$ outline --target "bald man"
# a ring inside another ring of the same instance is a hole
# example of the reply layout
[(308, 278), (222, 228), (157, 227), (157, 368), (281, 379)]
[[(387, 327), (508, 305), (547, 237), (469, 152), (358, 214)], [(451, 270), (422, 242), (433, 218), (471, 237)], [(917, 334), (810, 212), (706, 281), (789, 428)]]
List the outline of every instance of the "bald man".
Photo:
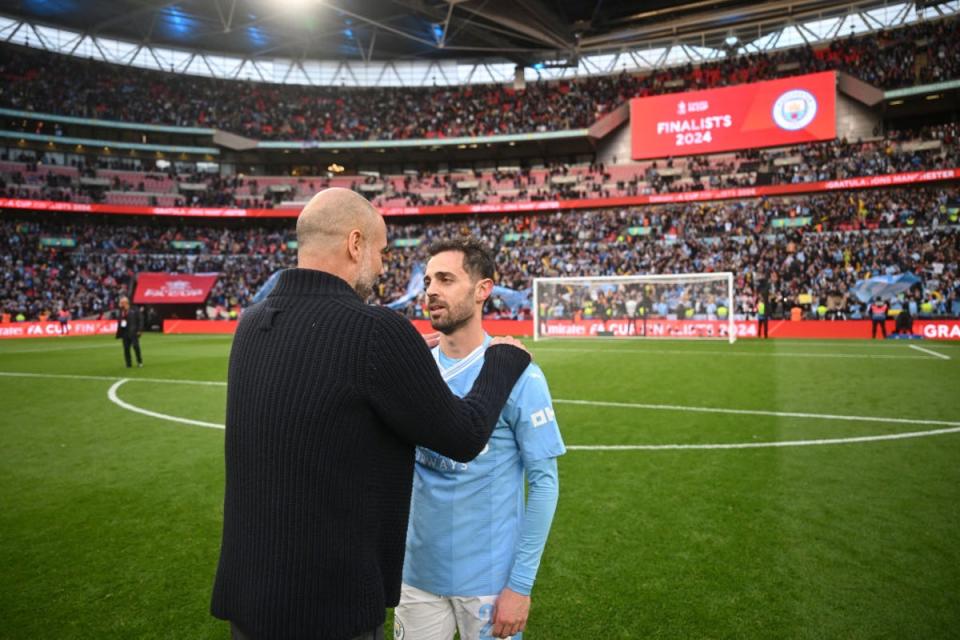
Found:
[(213, 615), (231, 622), (233, 638), (347, 640), (381, 638), (386, 608), (398, 604), (416, 445), (422, 445), (463, 463), (473, 459), (486, 444), (514, 384), (530, 362), (529, 354), (514, 339), (495, 339), (486, 353), (485, 363), (470, 393), (461, 399), (448, 390), (422, 338), (407, 320), (390, 310), (364, 304), (382, 270), (382, 255), (387, 246), (385, 221), (363, 197), (346, 189), (328, 189), (316, 195), (298, 216), (298, 268), (283, 271), (269, 296), (243, 313), (232, 346), (228, 374), (225, 448), (226, 480), (222, 545), (211, 605)]

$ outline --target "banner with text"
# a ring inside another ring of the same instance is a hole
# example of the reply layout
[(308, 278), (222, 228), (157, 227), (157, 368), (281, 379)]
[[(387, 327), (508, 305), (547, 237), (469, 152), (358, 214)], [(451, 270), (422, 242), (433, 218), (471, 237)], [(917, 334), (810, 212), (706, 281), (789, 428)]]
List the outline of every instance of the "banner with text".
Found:
[[(683, 320), (649, 319), (645, 322), (641, 319), (632, 320), (626, 319), (605, 320), (550, 320), (541, 322), (541, 336), (546, 337), (587, 337), (599, 335), (603, 332), (618, 337), (677, 338), (727, 338), (729, 322), (717, 320)], [(757, 326), (755, 322), (735, 321), (734, 328), (738, 337), (757, 337)]]
[(76, 336), (115, 335), (117, 328), (117, 320), (78, 320), (68, 322), (66, 332), (58, 321), (28, 322), (0, 324), (0, 339), (56, 337), (63, 336), (67, 337)]
[(137, 283), (133, 301), (136, 304), (196, 304), (204, 302), (218, 277), (217, 273), (186, 275), (188, 274), (148, 273), (144, 272), (138, 275)]
[(631, 99), (630, 104), (632, 156), (635, 160), (710, 153), (747, 148), (790, 145), (836, 138), (836, 72), (825, 72), (728, 87)]
[[(567, 210), (639, 206), (661, 204), (742, 199), (844, 190), (899, 187), (917, 184), (960, 180), (960, 167), (932, 170), (858, 177), (816, 182), (727, 188), (614, 197), (481, 204), (381, 207), (380, 212), (387, 217), (457, 214), (503, 214), (527, 212), (551, 212)], [(295, 209), (231, 209), (179, 208), (175, 214), (158, 207), (124, 205), (68, 203), (37, 200), (0, 198), (0, 209), (10, 209), (91, 214), (110, 214), (129, 215), (238, 218), (297, 217), (300, 212)]]

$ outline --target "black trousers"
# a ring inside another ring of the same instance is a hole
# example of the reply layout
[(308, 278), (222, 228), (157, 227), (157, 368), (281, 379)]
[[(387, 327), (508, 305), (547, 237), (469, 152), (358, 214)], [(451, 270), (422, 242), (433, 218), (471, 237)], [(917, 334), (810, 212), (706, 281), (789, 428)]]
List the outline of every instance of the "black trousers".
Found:
[(758, 337), (768, 338), (768, 327), (769, 321), (767, 317), (758, 318)]
[[(384, 640), (383, 627), (379, 626), (374, 630), (358, 636), (352, 640)], [(254, 640), (254, 637), (248, 635), (244, 632), (235, 624), (231, 621), (231, 636), (232, 640)]]
[(872, 339), (876, 338), (877, 329), (878, 325), (881, 329), (883, 338), (887, 338), (887, 332), (885, 324), (885, 320), (872, 319)]
[(131, 355), (130, 351), (132, 346), (135, 353), (138, 364), (142, 364), (142, 359), (138, 336), (135, 335), (131, 336), (122, 336), (125, 362), (128, 368), (132, 366)]

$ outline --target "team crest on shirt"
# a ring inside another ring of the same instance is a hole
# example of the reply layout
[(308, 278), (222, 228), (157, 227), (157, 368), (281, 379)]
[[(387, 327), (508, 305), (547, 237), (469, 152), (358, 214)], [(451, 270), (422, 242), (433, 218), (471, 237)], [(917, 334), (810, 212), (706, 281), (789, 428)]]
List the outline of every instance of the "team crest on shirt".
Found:
[(403, 640), (405, 634), (405, 630), (403, 624), (400, 620), (395, 618), (394, 623), (394, 628), (393, 635), (395, 640)]

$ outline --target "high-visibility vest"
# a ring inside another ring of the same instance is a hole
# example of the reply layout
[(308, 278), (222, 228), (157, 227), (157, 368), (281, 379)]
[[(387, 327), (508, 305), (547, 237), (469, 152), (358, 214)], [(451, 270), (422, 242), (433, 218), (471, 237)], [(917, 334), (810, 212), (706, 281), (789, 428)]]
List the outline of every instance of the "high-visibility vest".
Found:
[(762, 301), (760, 301), (757, 306), (757, 311), (759, 316), (765, 316), (765, 303)]
[(817, 310), (818, 316), (823, 317), (825, 316), (828, 310), (828, 308), (824, 305), (822, 304), (817, 307)]
[(694, 309), (692, 308), (686, 308), (685, 313), (684, 312), (685, 318), (689, 319), (693, 317), (694, 315)]
[(723, 306), (718, 306), (717, 310), (717, 314), (718, 318), (726, 318), (728, 314), (728, 310), (727, 307)]
[(921, 312), (927, 314), (933, 314), (933, 304), (929, 301), (924, 301), (921, 305)]

